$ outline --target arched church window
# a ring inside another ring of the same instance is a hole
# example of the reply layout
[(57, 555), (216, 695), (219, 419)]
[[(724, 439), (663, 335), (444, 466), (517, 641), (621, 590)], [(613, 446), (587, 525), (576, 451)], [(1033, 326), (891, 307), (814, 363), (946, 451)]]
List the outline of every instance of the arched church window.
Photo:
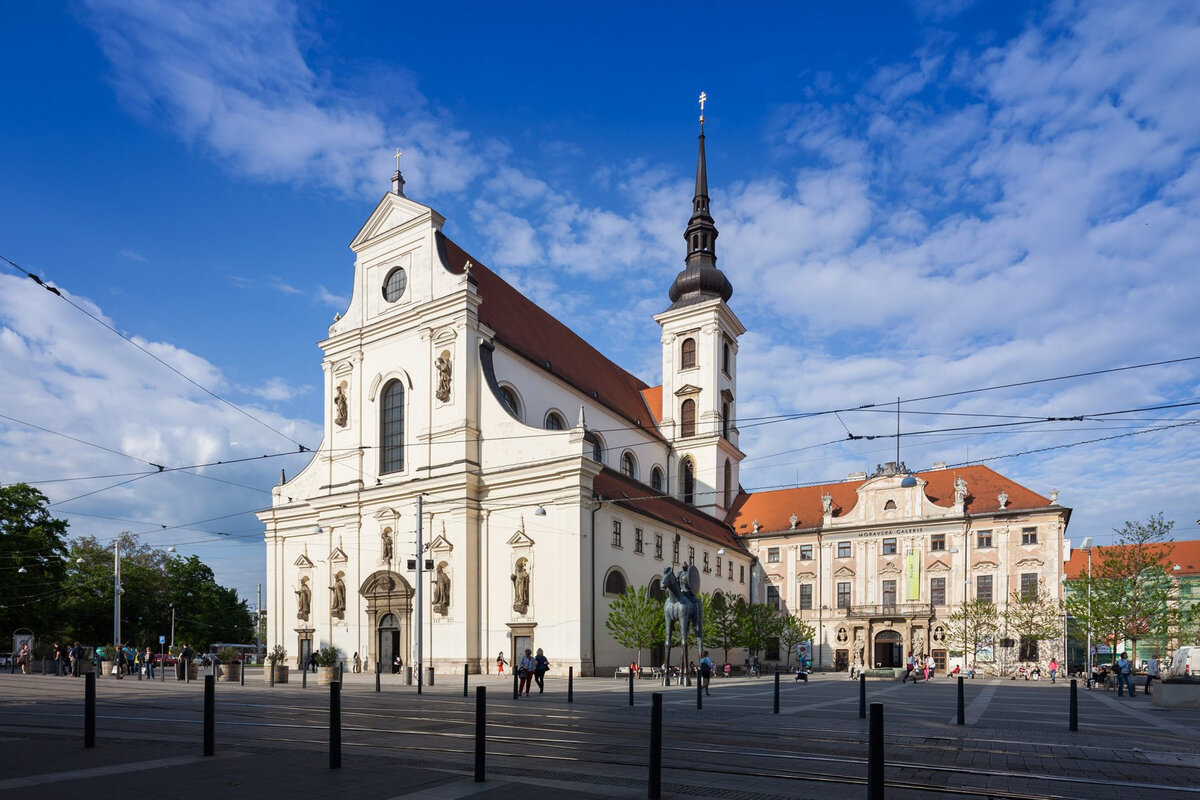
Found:
[(681, 477), (682, 501), (687, 504), (694, 504), (695, 494), (695, 482), (694, 465), (691, 459), (685, 459), (681, 465)]
[(723, 494), (724, 500), (723, 504), (726, 509), (730, 508), (732, 497), (732, 469), (730, 460), (727, 459), (724, 464), (723, 487)]
[(622, 595), (626, 590), (627, 584), (626, 579), (620, 570), (612, 567), (605, 579), (604, 586), (604, 593), (608, 595)]
[(519, 401), (515, 392), (509, 387), (501, 385), (500, 390), (501, 399), (504, 406), (516, 417), (520, 418), (520, 408)]
[(656, 491), (663, 492), (663, 471), (657, 466), (652, 468), (651, 479), (651, 487)]
[(683, 340), (681, 347), (681, 369), (696, 368), (696, 340), (690, 337)]
[(696, 433), (696, 404), (694, 400), (690, 399), (685, 399), (681, 405), (680, 418), (680, 435), (684, 437), (694, 436)]
[(631, 478), (636, 478), (636, 463), (632, 453), (627, 451), (622, 455), (621, 462), (621, 473)]
[(585, 440), (591, 442), (591, 456), (593, 460), (603, 463), (604, 447), (603, 443), (599, 436), (593, 432), (590, 431), (585, 434)]
[(692, 250), (694, 251), (699, 249), (699, 234), (693, 234), (692, 239)]
[(546, 416), (544, 426), (548, 430), (565, 430), (565, 422), (560, 414), (554, 411), (549, 411)]
[(722, 346), (722, 370), (727, 376), (730, 375), (731, 351), (731, 347), (728, 339), (724, 339)]
[(398, 380), (393, 380), (386, 385), (382, 394), (380, 436), (380, 475), (403, 470), (404, 440), (404, 402), (405, 396), (403, 384)]
[(722, 430), (722, 437), (728, 439), (729, 437), (731, 407), (729, 401), (723, 401), (722, 406), (721, 422)]

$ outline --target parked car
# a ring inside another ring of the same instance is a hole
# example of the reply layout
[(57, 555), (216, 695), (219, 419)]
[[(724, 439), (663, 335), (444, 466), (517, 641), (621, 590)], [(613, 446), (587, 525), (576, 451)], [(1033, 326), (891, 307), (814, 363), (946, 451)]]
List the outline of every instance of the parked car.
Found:
[(171, 668), (177, 664), (178, 660), (176, 656), (170, 654), (154, 653), (153, 656), (154, 663), (157, 668), (165, 665)]

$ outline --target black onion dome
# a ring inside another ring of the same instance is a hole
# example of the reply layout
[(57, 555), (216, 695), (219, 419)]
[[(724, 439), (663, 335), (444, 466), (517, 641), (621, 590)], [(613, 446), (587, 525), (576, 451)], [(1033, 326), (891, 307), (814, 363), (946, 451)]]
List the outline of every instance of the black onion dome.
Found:
[(695, 192), (692, 214), (684, 233), (687, 250), (684, 269), (675, 278), (669, 290), (672, 308), (682, 307), (718, 297), (727, 302), (732, 295), (733, 289), (731, 283), (716, 265), (715, 241), (719, 234), (709, 211), (709, 199), (707, 185), (705, 138), (702, 127), (700, 132)]

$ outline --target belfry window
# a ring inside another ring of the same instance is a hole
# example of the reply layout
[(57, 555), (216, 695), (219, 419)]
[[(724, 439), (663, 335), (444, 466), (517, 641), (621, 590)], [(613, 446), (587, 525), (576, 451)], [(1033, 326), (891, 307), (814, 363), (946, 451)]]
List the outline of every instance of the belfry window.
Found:
[(726, 459), (724, 466), (723, 489), (724, 500), (723, 504), (726, 509), (730, 507), (732, 499), (732, 469), (730, 460)]
[(695, 479), (693, 462), (689, 459), (685, 459), (682, 463), (681, 470), (682, 501), (687, 504), (694, 504), (695, 494)]
[(382, 394), (380, 435), (380, 475), (403, 470), (404, 432), (404, 386), (399, 380), (393, 380), (385, 386)]
[(681, 369), (693, 368), (697, 366), (696, 359), (696, 339), (688, 337), (682, 341), (680, 353), (680, 365)]
[(690, 399), (685, 399), (681, 405), (680, 416), (680, 435), (684, 437), (696, 436), (696, 404), (694, 400)]

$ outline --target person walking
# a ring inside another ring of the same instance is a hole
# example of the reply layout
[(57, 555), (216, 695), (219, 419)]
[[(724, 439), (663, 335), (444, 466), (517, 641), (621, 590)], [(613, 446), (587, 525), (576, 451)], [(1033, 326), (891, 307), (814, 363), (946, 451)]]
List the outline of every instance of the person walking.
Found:
[(147, 645), (143, 656), (143, 661), (145, 669), (145, 676), (150, 679), (154, 679), (155, 675), (155, 668), (154, 655), (149, 645)]
[(924, 665), (924, 679), (927, 683), (932, 677), (936, 667), (936, 663), (931, 654), (925, 658)]
[(76, 641), (73, 646), (67, 651), (71, 666), (71, 673), (72, 677), (80, 677), (82, 666), (82, 660), (85, 654), (82, 646), (80, 642)]
[(176, 667), (177, 677), (177, 681), (181, 681), (185, 680), (190, 670), (192, 655), (192, 651), (189, 645), (185, 642), (179, 655)]
[(530, 649), (526, 649), (520, 663), (518, 670), (518, 676), (519, 680), (518, 689), (518, 694), (523, 693), (528, 695), (529, 693), (534, 670), (536, 666), (536, 662)]
[(1056, 659), (1052, 657), (1048, 665), (1048, 669), (1050, 676), (1050, 680), (1053, 685), (1056, 681), (1056, 675), (1059, 669), (1059, 665)]
[(544, 693), (544, 676), (549, 668), (549, 664), (548, 660), (545, 656), (542, 648), (538, 648), (534, 660), (535, 664), (534, 669), (534, 677), (539, 688), (539, 693)]
[(312, 652), (310, 655), (307, 667), (312, 669), (311, 670), (314, 674), (317, 673), (318, 663), (316, 653)]
[(904, 683), (908, 681), (911, 676), (914, 686), (917, 681), (914, 672), (916, 668), (916, 661), (912, 651), (909, 651), (907, 657), (905, 666), (906, 670), (902, 683)]
[(1147, 660), (1147, 675), (1144, 689), (1144, 693), (1148, 695), (1152, 695), (1151, 686), (1151, 681), (1159, 679), (1159, 663), (1157, 658), (1151, 658)]
[(1130, 698), (1136, 696), (1132, 682), (1132, 664), (1127, 657), (1127, 652), (1122, 652), (1117, 663), (1117, 697), (1123, 696), (1123, 689), (1128, 688)]
[(504, 657), (503, 651), (500, 651), (498, 655), (496, 660), (496, 664), (499, 676), (502, 677), (504, 676), (504, 666), (508, 663)]
[(353, 673), (360, 673), (362, 664), (359, 654), (356, 651), (353, 655), (353, 664), (352, 669)]
[(17, 663), (20, 668), (22, 674), (31, 674), (31, 661), (32, 657), (28, 643), (23, 643), (17, 657)]
[(699, 677), (702, 683), (704, 689), (705, 695), (710, 695), (709, 688), (714, 665), (709, 655), (709, 651), (705, 650), (702, 654), (699, 664)]

